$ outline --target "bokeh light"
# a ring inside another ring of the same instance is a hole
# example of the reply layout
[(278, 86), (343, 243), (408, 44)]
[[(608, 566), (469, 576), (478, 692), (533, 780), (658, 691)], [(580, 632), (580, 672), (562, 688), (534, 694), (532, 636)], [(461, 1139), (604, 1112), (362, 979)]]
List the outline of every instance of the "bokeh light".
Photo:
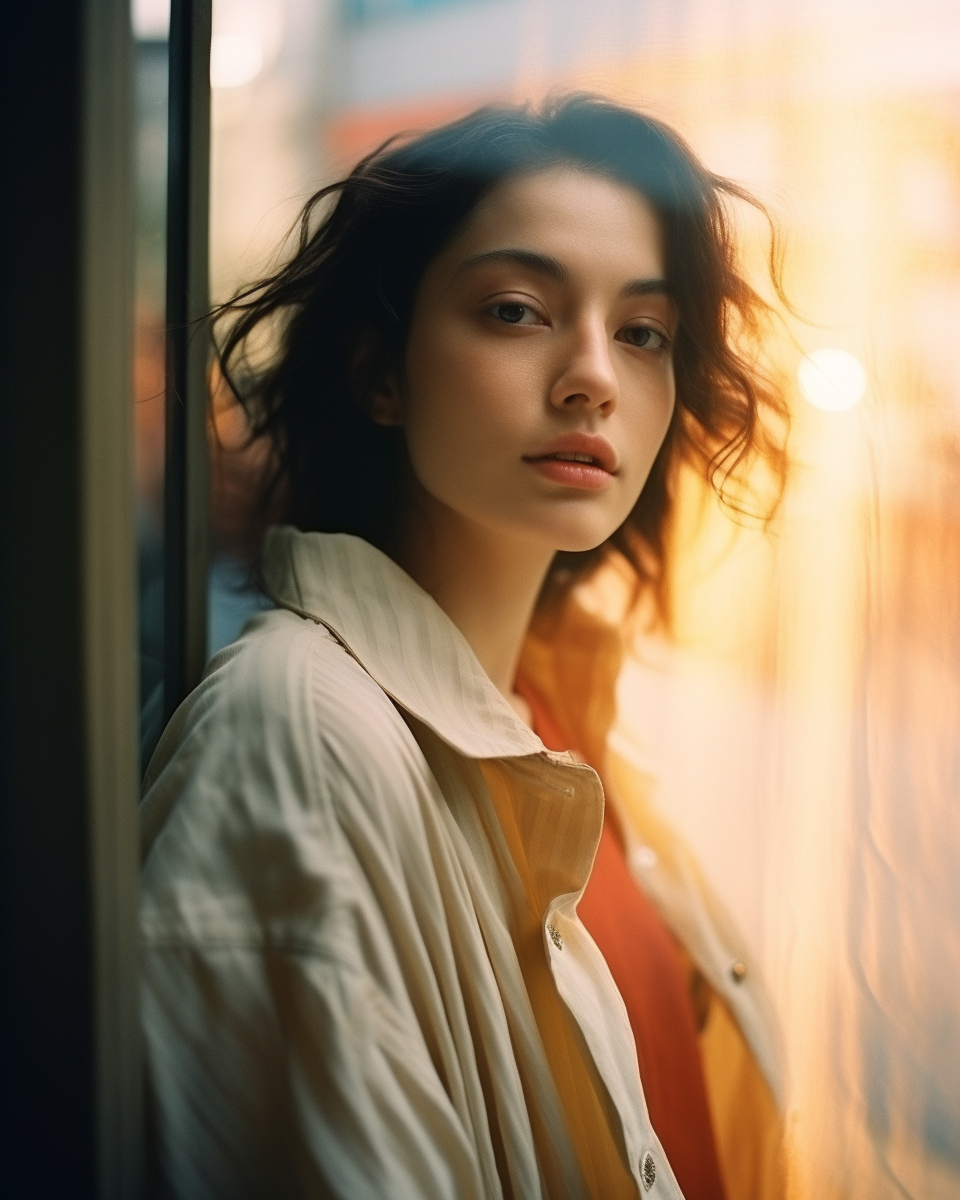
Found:
[(840, 349), (826, 348), (816, 350), (802, 360), (797, 372), (800, 389), (805, 399), (813, 406), (822, 410), (833, 412), (847, 411), (857, 405), (863, 397), (867, 382), (866, 372), (858, 359), (848, 352)]
[(216, 89), (232, 88), (246, 84), (255, 79), (262, 69), (264, 57), (262, 45), (258, 39), (248, 35), (226, 34), (212, 37), (210, 67), (211, 86)]

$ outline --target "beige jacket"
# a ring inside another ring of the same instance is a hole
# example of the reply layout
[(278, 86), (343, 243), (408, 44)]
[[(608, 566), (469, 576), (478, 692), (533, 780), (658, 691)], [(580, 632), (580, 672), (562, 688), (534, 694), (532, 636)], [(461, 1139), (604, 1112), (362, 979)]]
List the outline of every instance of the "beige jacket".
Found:
[[(265, 581), (281, 608), (255, 618), (239, 641), (220, 653), (165, 732), (144, 782), (142, 883), (143, 1001), (154, 1176), (167, 1194), (188, 1199), (258, 1197), (424, 1198), (575, 1197), (597, 1194), (597, 1177), (555, 1082), (549, 1024), (531, 1002), (530, 973), (543, 969), (574, 1032), (581, 1094), (603, 1111), (625, 1194), (677, 1197), (681, 1194), (647, 1116), (627, 1014), (605, 963), (575, 914), (599, 838), (604, 797), (595, 772), (566, 755), (547, 752), (490, 683), (463, 638), (438, 607), (390, 560), (357, 538), (277, 530), (267, 538)], [(730, 996), (764, 1059), (762, 1023), (748, 983)], [(525, 846), (524, 878), (503, 832), (504, 802)], [(705, 935), (699, 941), (726, 966), (736, 952)], [(517, 935), (533, 904), (537, 937)]]

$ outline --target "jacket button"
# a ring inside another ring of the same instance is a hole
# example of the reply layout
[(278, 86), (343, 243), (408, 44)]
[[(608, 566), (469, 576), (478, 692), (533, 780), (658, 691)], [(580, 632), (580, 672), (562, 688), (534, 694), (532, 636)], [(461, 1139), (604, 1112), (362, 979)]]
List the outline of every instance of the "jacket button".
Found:
[(656, 1165), (652, 1154), (649, 1150), (643, 1157), (641, 1165), (641, 1177), (645, 1190), (650, 1190), (654, 1183), (656, 1178)]
[(735, 983), (741, 983), (747, 975), (747, 969), (746, 965), (743, 961), (738, 959), (732, 962), (730, 968), (730, 974)]
[(563, 950), (563, 941), (561, 935), (553, 924), (547, 926), (548, 933), (553, 943), (558, 950)]

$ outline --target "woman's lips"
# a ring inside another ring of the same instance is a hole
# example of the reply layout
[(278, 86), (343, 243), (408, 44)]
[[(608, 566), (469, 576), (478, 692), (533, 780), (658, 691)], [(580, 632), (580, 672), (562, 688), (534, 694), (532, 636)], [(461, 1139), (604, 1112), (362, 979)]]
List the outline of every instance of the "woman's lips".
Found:
[(600, 490), (609, 485), (613, 477), (610, 472), (596, 464), (546, 456), (534, 458), (524, 458), (525, 462), (546, 478), (563, 485), (587, 490)]
[(611, 443), (599, 434), (582, 431), (568, 431), (539, 446), (533, 453), (524, 456), (523, 460), (548, 479), (567, 486), (590, 490), (600, 490), (609, 485), (618, 468), (618, 457)]
[(589, 433), (585, 430), (569, 430), (538, 446), (522, 459), (559, 484), (569, 484), (573, 487), (603, 488), (617, 472), (619, 465), (617, 452), (601, 433)]

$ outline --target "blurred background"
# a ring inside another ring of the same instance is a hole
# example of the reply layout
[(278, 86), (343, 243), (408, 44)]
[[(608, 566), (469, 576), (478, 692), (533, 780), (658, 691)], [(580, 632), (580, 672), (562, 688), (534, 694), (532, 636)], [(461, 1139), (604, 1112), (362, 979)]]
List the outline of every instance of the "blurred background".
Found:
[[(617, 744), (654, 778), (658, 804), (694, 847), (709, 878), (740, 924), (775, 1000), (785, 1030), (792, 1195), (823, 1198), (960, 1197), (960, 118), (960, 5), (946, 0), (374, 0), (215, 0), (212, 49), (211, 282), (216, 301), (269, 266), (305, 197), (392, 133), (444, 122), (486, 101), (536, 99), (554, 88), (595, 90), (673, 123), (712, 169), (746, 184), (773, 211), (786, 243), (785, 287), (804, 321), (791, 319), (770, 351), (787, 382), (793, 418), (791, 479), (778, 523), (769, 531), (734, 526), (696, 478), (684, 478), (674, 540), (672, 636), (642, 636), (621, 682)], [(138, 214), (136, 413), (140, 508), (142, 694), (147, 744), (162, 655), (163, 345), (167, 11), (162, 0), (133, 0), (137, 44)], [(210, 651), (233, 639), (253, 605), (237, 556), (246, 495), (238, 458), (214, 449)], [(745, 258), (761, 285), (767, 231), (755, 216), (741, 214)], [(223, 447), (243, 436), (226, 411), (217, 420)]]

